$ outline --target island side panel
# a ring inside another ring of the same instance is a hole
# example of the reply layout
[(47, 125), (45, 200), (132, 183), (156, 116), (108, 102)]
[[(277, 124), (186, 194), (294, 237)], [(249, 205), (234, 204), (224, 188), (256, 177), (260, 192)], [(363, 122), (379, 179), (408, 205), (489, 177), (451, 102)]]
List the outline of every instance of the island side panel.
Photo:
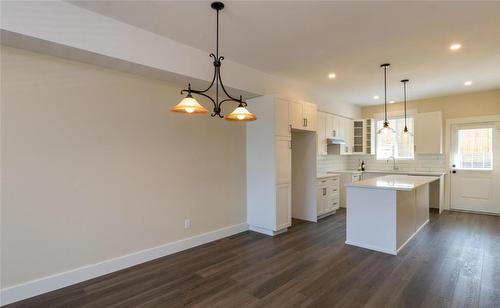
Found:
[(399, 249), (412, 237), (415, 232), (416, 220), (416, 207), (415, 203), (416, 201), (415, 194), (416, 190), (414, 189), (410, 191), (398, 191), (397, 194), (397, 248)]
[(429, 207), (430, 185), (439, 182), (437, 181), (430, 184), (426, 184), (418, 187), (416, 189), (416, 226), (415, 224), (416, 229), (415, 232), (418, 232), (421, 227), (426, 224), (429, 220)]
[(367, 188), (361, 187), (347, 187), (347, 216), (346, 239), (347, 244), (396, 255), (396, 203), (397, 199), (395, 190)]

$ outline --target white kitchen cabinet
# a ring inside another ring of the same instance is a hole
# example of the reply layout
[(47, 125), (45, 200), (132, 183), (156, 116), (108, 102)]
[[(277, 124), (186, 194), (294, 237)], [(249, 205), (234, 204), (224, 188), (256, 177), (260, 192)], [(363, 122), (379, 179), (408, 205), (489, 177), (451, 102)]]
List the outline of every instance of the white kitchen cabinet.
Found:
[(323, 112), (318, 112), (317, 115), (317, 155), (327, 155), (326, 126), (327, 118), (328, 114)]
[(291, 127), (292, 127), (290, 118), (289, 113), (290, 113), (289, 102), (281, 99), (277, 99), (275, 107), (275, 123), (276, 135), (278, 136), (291, 137)]
[(374, 119), (360, 119), (353, 121), (353, 133), (352, 154), (375, 154), (374, 139)]
[(341, 149), (340, 154), (352, 154), (353, 134), (353, 120), (346, 118), (340, 118), (340, 137), (347, 143), (343, 145), (341, 145)]
[(323, 217), (334, 213), (339, 207), (339, 192), (340, 176), (331, 176), (333, 177), (321, 178), (317, 179), (317, 188), (316, 192), (317, 202), (317, 215), (319, 219)]
[(289, 104), (289, 108), (292, 121), (291, 122), (292, 128), (296, 129), (312, 131), (316, 131), (317, 109), (316, 105), (308, 103), (292, 102), (292, 100)]
[(442, 154), (442, 116), (441, 112), (430, 112), (428, 113), (419, 113), (415, 115), (414, 136), (415, 154)]
[(261, 96), (248, 101), (252, 108), (252, 112), (256, 115), (259, 121), (246, 123), (247, 195), (247, 220), (250, 230), (270, 235), (275, 235), (285, 231), (291, 224), (291, 138), (289, 126), (289, 105), (287, 101), (282, 101), (272, 96)]
[(291, 183), (291, 139), (288, 137), (282, 137), (278, 136), (276, 139), (276, 165), (277, 173), (276, 184), (282, 184)]

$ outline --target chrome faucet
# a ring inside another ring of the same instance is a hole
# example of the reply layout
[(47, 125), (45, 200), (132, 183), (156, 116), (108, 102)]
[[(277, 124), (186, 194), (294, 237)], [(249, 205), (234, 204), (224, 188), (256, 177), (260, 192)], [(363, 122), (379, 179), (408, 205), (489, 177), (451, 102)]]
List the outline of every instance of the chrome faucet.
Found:
[(390, 163), (389, 162), (392, 158), (393, 162), (393, 169), (391, 170), (395, 171), (400, 169), (398, 168), (400, 167), (396, 166), (396, 161), (394, 156), (389, 156), (386, 162), (386, 163)]

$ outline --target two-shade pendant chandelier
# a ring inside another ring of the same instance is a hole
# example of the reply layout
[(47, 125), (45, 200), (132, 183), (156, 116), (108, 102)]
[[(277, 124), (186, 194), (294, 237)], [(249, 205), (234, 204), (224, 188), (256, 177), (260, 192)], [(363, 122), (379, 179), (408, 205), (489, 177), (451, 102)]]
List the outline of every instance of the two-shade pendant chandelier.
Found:
[[(388, 144), (392, 143), (393, 136), (396, 131), (390, 127), (387, 115), (387, 70), (390, 65), (389, 63), (385, 63), (380, 66), (384, 71), (384, 121), (383, 126), (380, 130), (379, 129), (377, 133), (382, 135), (382, 141), (384, 144)], [(404, 129), (402, 133), (403, 142), (407, 142), (411, 134), (407, 127), (407, 99), (406, 84), (410, 81), (407, 79), (400, 80), (403, 84), (404, 104), (404, 113), (405, 125)]]
[[(216, 11), (217, 20), (216, 37), (216, 52), (210, 54), (214, 61), (214, 72), (212, 80), (209, 86), (203, 90), (195, 90), (191, 88), (191, 84), (188, 84), (188, 88), (181, 91), (181, 95), (186, 94), (186, 97), (178, 104), (171, 108), (171, 112), (176, 112), (188, 114), (207, 114), (208, 110), (200, 104), (198, 102), (192, 95), (194, 94), (202, 96), (210, 100), (213, 104), (213, 111), (211, 115), (213, 117), (217, 116), (229, 121), (235, 121), (246, 122), (256, 120), (256, 116), (246, 109), (247, 103), (242, 100), (241, 94), (238, 99), (231, 96), (226, 90), (222, 81), (220, 70), (222, 61), (224, 57), (219, 55), (219, 12), (224, 8), (224, 4), (221, 2), (213, 2), (210, 7)], [(224, 116), (221, 113), (221, 105), (226, 102), (235, 102), (239, 104), (233, 112)], [(215, 85), (215, 99), (206, 93)], [(219, 100), (219, 92), (220, 88), (227, 98)]]

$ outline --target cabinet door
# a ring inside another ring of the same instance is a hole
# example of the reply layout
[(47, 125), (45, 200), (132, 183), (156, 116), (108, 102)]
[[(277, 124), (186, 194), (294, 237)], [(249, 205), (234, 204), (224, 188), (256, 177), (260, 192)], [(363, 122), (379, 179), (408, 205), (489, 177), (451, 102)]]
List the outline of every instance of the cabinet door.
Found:
[(442, 154), (442, 117), (441, 112), (431, 112), (427, 113), (418, 113), (415, 118), (415, 130), (414, 135), (415, 153), (420, 154)]
[(278, 99), (276, 102), (275, 115), (276, 126), (275, 129), (275, 135), (280, 136), (291, 137), (291, 127), (290, 118), (289, 113), (290, 115), (289, 103), (286, 101)]
[(304, 129), (305, 123), (305, 119), (303, 116), (303, 107), (302, 103), (294, 102), (289, 102), (289, 106), (291, 122), (292, 128), (299, 129)]
[(320, 155), (327, 155), (326, 131), (326, 120), (327, 114), (322, 112), (318, 112), (317, 117), (317, 154)]
[[(334, 116), (326, 113), (325, 116), (325, 137), (328, 138), (335, 138), (334, 125)], [(318, 119), (318, 130), (319, 128), (319, 117)]]
[(308, 130), (312, 131), (316, 131), (317, 127), (317, 109), (316, 105), (310, 104), (304, 104), (303, 107), (304, 116), (305, 120), (305, 129)]
[(277, 215), (276, 216), (276, 230), (284, 229), (291, 226), (291, 184), (282, 184), (276, 186), (276, 207), (277, 205), (276, 211)]
[(317, 188), (317, 215), (319, 216), (325, 213), (325, 209), (327, 196), (327, 188), (326, 186), (322, 186)]
[(284, 137), (276, 137), (276, 166), (277, 164), (276, 173), (276, 183), (278, 184), (291, 183), (291, 142), (290, 138)]

